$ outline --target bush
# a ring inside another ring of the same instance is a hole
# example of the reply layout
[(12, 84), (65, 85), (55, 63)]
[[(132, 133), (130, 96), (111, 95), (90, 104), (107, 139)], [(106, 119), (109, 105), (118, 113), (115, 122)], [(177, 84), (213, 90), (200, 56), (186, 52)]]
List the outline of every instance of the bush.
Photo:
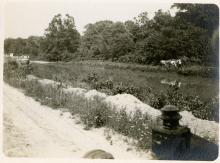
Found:
[(169, 87), (166, 92), (155, 94), (150, 98), (150, 105), (155, 108), (157, 109), (161, 109), (164, 106), (169, 104), (174, 105), (182, 111), (185, 110), (192, 112), (193, 115), (201, 119), (205, 119), (219, 121), (218, 114), (218, 97), (213, 98), (203, 102), (199, 96), (185, 96), (181, 93), (179, 88), (177, 84), (173, 86), (171, 86)]
[(88, 74), (88, 76), (84, 79), (81, 81), (86, 82), (92, 84), (93, 84), (99, 80), (99, 77), (97, 73), (90, 73), (92, 74)]
[(151, 106), (156, 109), (160, 109), (165, 106), (168, 102), (167, 101), (167, 96), (163, 93), (156, 93), (151, 97), (150, 102), (150, 106)]
[(127, 63), (132, 63), (134, 60), (134, 58), (132, 54), (127, 54), (129, 55), (120, 56), (118, 60), (117, 59), (118, 62)]
[(144, 94), (144, 90), (147, 90), (141, 87), (136, 87), (132, 85), (124, 85), (121, 81), (121, 83), (116, 84), (111, 80), (107, 80), (103, 81), (99, 79), (101, 78), (95, 73), (91, 73), (93, 74), (89, 74), (83, 81), (89, 83), (93, 89), (95, 89), (106, 93), (110, 95), (122, 94), (125, 93), (130, 94), (134, 96), (143, 101), (145, 100)]
[(99, 81), (95, 83), (94, 88), (98, 90), (104, 89), (103, 90), (107, 89), (112, 90), (114, 85), (113, 81), (111, 80), (107, 80), (105, 81)]
[(122, 85), (124, 84), (122, 83), (121, 83), (117, 85), (113, 88), (113, 93), (114, 95), (119, 94), (125, 93), (130, 94), (134, 96), (143, 101), (144, 100), (143, 89), (140, 87), (134, 87), (133, 85), (129, 86)]

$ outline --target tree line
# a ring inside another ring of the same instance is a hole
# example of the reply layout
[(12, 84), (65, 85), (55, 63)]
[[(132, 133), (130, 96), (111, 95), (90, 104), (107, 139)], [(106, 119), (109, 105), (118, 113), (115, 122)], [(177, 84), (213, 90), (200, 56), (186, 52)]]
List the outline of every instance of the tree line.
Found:
[(10, 38), (5, 39), (4, 48), (6, 54), (13, 53), (16, 55), (28, 54), (32, 59), (40, 59), (52, 61), (68, 61), (76, 59), (79, 60), (89, 60), (93, 59), (98, 60), (107, 60), (115, 62), (135, 63), (144, 64), (150, 64), (155, 65), (159, 64), (161, 60), (176, 59), (185, 59), (198, 64), (218, 65), (219, 41), (218, 35), (219, 21), (219, 11), (217, 6), (213, 4), (173, 4), (171, 8), (176, 7), (178, 10), (174, 17), (168, 12), (160, 10), (157, 11), (152, 19), (148, 19), (148, 13), (144, 12), (140, 14), (132, 20), (128, 20), (124, 22), (114, 22), (109, 20), (99, 21), (85, 26), (85, 31), (82, 35), (77, 31), (73, 17), (67, 14), (63, 18), (61, 14), (55, 15), (45, 32), (44, 36), (31, 36), (26, 39), (20, 38), (16, 39)]

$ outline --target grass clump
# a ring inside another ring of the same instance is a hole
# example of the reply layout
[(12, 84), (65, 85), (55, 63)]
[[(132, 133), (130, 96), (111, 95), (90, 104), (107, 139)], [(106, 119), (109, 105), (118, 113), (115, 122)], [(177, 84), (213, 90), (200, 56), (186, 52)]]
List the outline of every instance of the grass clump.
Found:
[(82, 97), (75, 96), (69, 100), (66, 105), (67, 108), (69, 108), (72, 114), (79, 114), (80, 117), (82, 122), (85, 126), (87, 129), (94, 127), (96, 128), (100, 127), (105, 126), (108, 120), (108, 117), (110, 112), (110, 108), (100, 99), (98, 97), (92, 100), (88, 100)]

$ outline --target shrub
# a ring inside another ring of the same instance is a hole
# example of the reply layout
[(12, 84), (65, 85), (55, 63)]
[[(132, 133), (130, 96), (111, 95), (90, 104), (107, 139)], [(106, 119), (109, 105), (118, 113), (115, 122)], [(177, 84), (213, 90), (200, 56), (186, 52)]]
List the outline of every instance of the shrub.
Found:
[(133, 58), (132, 54), (127, 55), (121, 56), (120, 56), (118, 60), (119, 62), (126, 63), (130, 63), (134, 60), (134, 56)]
[(163, 93), (156, 93), (151, 97), (150, 102), (150, 106), (154, 107), (152, 108), (160, 109), (166, 105), (167, 103), (167, 96)]
[(91, 73), (93, 74), (89, 74), (83, 81), (89, 83), (93, 89), (95, 89), (106, 93), (110, 95), (113, 95), (125, 93), (130, 94), (134, 96), (143, 101), (145, 100), (144, 94), (144, 90), (148, 90), (141, 87), (136, 87), (132, 85), (126, 85), (121, 82), (116, 84), (111, 80), (106, 80), (104, 81), (100, 80), (99, 76), (95, 73)]
[(111, 80), (107, 80), (105, 81), (99, 81), (94, 84), (94, 88), (98, 90), (105, 89), (107, 89), (112, 90), (114, 85), (113, 81)]
[(175, 86), (170, 86), (165, 92), (157, 94), (157, 93), (153, 95), (150, 99), (150, 105), (155, 108), (157, 109), (161, 109), (164, 106), (169, 104), (174, 105), (180, 109), (181, 111), (186, 110), (192, 112), (194, 116), (199, 117), (197, 118), (212, 120), (218, 121), (218, 97), (211, 99), (210, 99), (206, 101), (202, 101), (200, 97), (198, 96), (193, 96), (185, 95), (185, 96), (181, 93), (179, 88), (178, 85), (173, 85)]
[(93, 84), (99, 80), (99, 77), (97, 73), (89, 73), (91, 74), (87, 74), (89, 75), (84, 79), (81, 81), (89, 83), (93, 83)]
[(127, 86), (123, 85), (122, 81), (121, 83), (117, 85), (113, 88), (113, 92), (114, 96), (116, 94), (120, 94), (125, 93), (133, 95), (139, 99), (143, 101), (144, 100), (143, 89), (140, 87), (134, 87), (133, 85), (129, 86)]

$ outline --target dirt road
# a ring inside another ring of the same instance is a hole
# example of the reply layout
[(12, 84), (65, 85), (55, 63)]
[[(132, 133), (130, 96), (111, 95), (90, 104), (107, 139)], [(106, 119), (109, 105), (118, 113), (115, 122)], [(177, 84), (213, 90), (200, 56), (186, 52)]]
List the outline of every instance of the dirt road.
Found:
[(24, 95), (21, 90), (13, 88), (6, 84), (3, 85), (3, 105), (4, 129), (3, 133), (4, 139), (4, 145), (3, 147), (5, 155), (13, 157), (69, 157), (80, 158), (88, 151), (94, 149), (102, 149), (113, 154), (116, 159), (151, 159), (150, 154), (146, 152), (137, 152), (130, 146), (120, 140), (118, 135), (112, 136), (112, 142), (107, 141), (104, 135), (104, 128), (98, 129), (84, 130), (83, 127), (75, 117), (75, 119), (68, 113), (62, 113), (61, 111), (52, 109), (42, 105), (31, 98)]

